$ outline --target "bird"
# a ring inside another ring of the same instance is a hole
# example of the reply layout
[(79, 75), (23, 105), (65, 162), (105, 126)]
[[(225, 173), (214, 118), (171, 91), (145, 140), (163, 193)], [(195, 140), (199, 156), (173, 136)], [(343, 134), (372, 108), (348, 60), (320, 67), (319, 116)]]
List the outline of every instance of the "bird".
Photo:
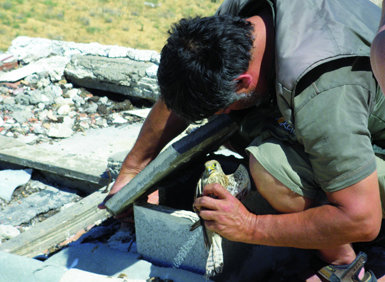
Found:
[[(250, 177), (246, 168), (244, 165), (240, 164), (234, 173), (227, 175), (225, 174), (218, 160), (213, 159), (206, 162), (204, 166), (205, 167), (201, 177), (197, 184), (195, 198), (201, 197), (203, 194), (203, 189), (206, 184), (218, 183), (230, 192), (234, 196), (241, 200), (246, 196), (251, 187)], [(199, 219), (190, 226), (190, 231), (194, 231), (197, 227), (202, 226), (203, 235), (205, 247), (208, 251), (208, 258), (206, 264), (206, 276), (210, 277), (221, 273), (223, 269), (222, 237), (216, 233), (206, 229), (204, 225), (203, 219), (199, 217)], [(199, 215), (199, 211), (193, 206), (194, 211)]]

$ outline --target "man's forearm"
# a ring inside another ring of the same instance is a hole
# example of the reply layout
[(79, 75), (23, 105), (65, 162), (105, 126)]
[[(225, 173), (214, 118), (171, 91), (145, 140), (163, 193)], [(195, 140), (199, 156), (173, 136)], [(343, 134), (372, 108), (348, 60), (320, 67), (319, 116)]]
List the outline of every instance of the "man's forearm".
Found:
[(250, 239), (241, 240), (246, 243), (274, 246), (302, 248), (307, 249), (322, 249), (353, 242), (362, 241), (361, 233), (363, 226), (354, 226), (350, 220), (336, 207), (328, 205), (323, 206), (307, 210), (302, 212), (289, 214), (271, 215), (252, 215), (250, 222), (250, 229), (248, 233)]
[(171, 140), (185, 129), (187, 125), (183, 120), (167, 109), (166, 105), (161, 101), (159, 100), (153, 107), (149, 115), (146, 119), (144, 123), (137, 139), (134, 145), (124, 162), (122, 168), (136, 168), (141, 171), (151, 160), (155, 158), (164, 146)]
[(339, 191), (328, 194), (328, 198), (331, 204), (328, 204), (309, 209), (301, 212), (277, 215), (253, 215), (250, 217), (249, 232), (245, 232), (251, 237), (249, 243), (277, 246), (284, 246), (311, 249), (322, 249), (353, 242), (370, 241), (374, 239), (377, 235), (381, 226), (382, 212), (376, 171), (368, 177), (353, 185)]

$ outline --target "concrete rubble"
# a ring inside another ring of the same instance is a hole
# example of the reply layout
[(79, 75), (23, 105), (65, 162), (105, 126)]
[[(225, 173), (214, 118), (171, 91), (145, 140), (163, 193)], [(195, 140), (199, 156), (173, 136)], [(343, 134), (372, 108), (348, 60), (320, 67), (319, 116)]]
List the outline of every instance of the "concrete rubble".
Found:
[[(2, 64), (13, 62), (13, 68), (9, 67), (0, 69), (0, 135), (17, 138), (29, 143), (35, 143), (46, 142), (55, 139), (67, 138), (78, 132), (83, 132), (91, 128), (104, 128), (121, 124), (139, 122), (143, 119), (126, 111), (134, 109), (133, 101), (139, 107), (149, 107), (158, 98), (158, 90), (156, 84), (156, 72), (159, 61), (159, 53), (149, 50), (138, 50), (116, 46), (106, 46), (95, 43), (89, 44), (66, 42), (38, 38), (18, 37), (13, 41), (11, 46), (7, 52), (1, 55)], [(89, 91), (96, 92), (101, 95), (94, 95)], [(87, 66), (92, 66), (93, 72)], [(98, 91), (90, 90), (96, 87)]]
[(26, 184), (30, 179), (32, 171), (31, 169), (26, 169), (24, 170), (4, 170), (0, 171), (0, 198), (5, 201), (8, 202), (10, 201), (14, 190), (19, 186)]
[(43, 186), (42, 190), (34, 193), (28, 197), (25, 198), (21, 203), (17, 202), (8, 205), (4, 209), (0, 211), (0, 224), (11, 225), (18, 226), (22, 224), (27, 224), (31, 222), (37, 215), (44, 214), (50, 211), (59, 209), (69, 203), (74, 202), (81, 198), (73, 192), (75, 191), (69, 192), (63, 191), (58, 189), (54, 187)]
[(116, 46), (111, 46), (101, 45), (97, 43), (86, 44), (20, 36), (13, 40), (12, 44), (4, 56), (13, 56), (23, 65), (18, 69), (8, 73), (0, 74), (0, 82), (15, 82), (28, 76), (34, 74), (40, 75), (46, 73), (52, 82), (59, 81), (63, 75), (72, 80), (80, 86), (92, 88), (93, 84), (97, 85), (97, 89), (108, 91), (112, 91), (131, 96), (155, 101), (158, 95), (158, 89), (156, 85), (156, 73), (159, 62), (159, 53), (149, 50), (138, 50)]
[(89, 88), (93, 88), (102, 90), (136, 97), (145, 98), (152, 101), (156, 101), (159, 91), (156, 80), (157, 65), (151, 62), (140, 62), (127, 58), (110, 58), (94, 56), (74, 55), (65, 69), (65, 75), (68, 80), (78, 85)]

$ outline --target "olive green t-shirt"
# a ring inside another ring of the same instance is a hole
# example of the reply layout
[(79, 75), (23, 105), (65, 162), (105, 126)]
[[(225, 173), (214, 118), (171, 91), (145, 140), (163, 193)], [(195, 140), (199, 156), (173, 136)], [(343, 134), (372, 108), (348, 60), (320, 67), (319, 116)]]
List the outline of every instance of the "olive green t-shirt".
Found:
[(304, 146), (304, 150), (308, 155), (314, 174), (315, 180), (324, 191), (334, 192), (354, 184), (365, 178), (375, 171), (376, 167), (375, 155), (373, 151), (373, 143), (381, 146), (385, 141), (385, 100), (370, 70), (370, 64), (367, 58), (351, 58), (351, 59), (330, 64), (308, 74), (297, 87), (297, 94), (294, 98), (294, 121), (297, 140)]

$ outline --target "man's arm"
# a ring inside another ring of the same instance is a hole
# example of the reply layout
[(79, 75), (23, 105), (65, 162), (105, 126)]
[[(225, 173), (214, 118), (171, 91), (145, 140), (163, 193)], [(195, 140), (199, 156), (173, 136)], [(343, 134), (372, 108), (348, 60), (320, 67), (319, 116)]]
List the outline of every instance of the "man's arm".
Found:
[(144, 123), (137, 139), (133, 147), (126, 157), (123, 163), (119, 174), (108, 196), (115, 194), (124, 186), (150, 162), (154, 159), (165, 145), (187, 127), (187, 123), (167, 108), (162, 100), (158, 100), (153, 107)]
[(382, 15), (378, 32), (372, 43), (371, 52), (370, 57), (371, 55), (371, 63), (373, 71), (381, 87), (383, 93), (385, 94), (385, 1), (383, 1), (382, 6)]
[[(273, 215), (256, 215), (251, 213), (243, 206), (241, 202), (218, 184), (207, 185), (204, 190), (204, 197), (198, 198), (194, 204), (200, 210), (200, 215), (204, 220), (207, 228), (218, 233), (227, 239), (246, 243), (276, 246), (283, 246), (310, 249), (323, 249), (352, 242), (365, 241), (371, 241), (377, 236), (381, 223), (382, 214), (377, 175), (376, 171), (370, 176), (351, 186), (336, 192), (328, 193), (328, 198), (331, 203), (296, 213)], [(218, 199), (207, 196), (213, 194), (217, 195)]]

